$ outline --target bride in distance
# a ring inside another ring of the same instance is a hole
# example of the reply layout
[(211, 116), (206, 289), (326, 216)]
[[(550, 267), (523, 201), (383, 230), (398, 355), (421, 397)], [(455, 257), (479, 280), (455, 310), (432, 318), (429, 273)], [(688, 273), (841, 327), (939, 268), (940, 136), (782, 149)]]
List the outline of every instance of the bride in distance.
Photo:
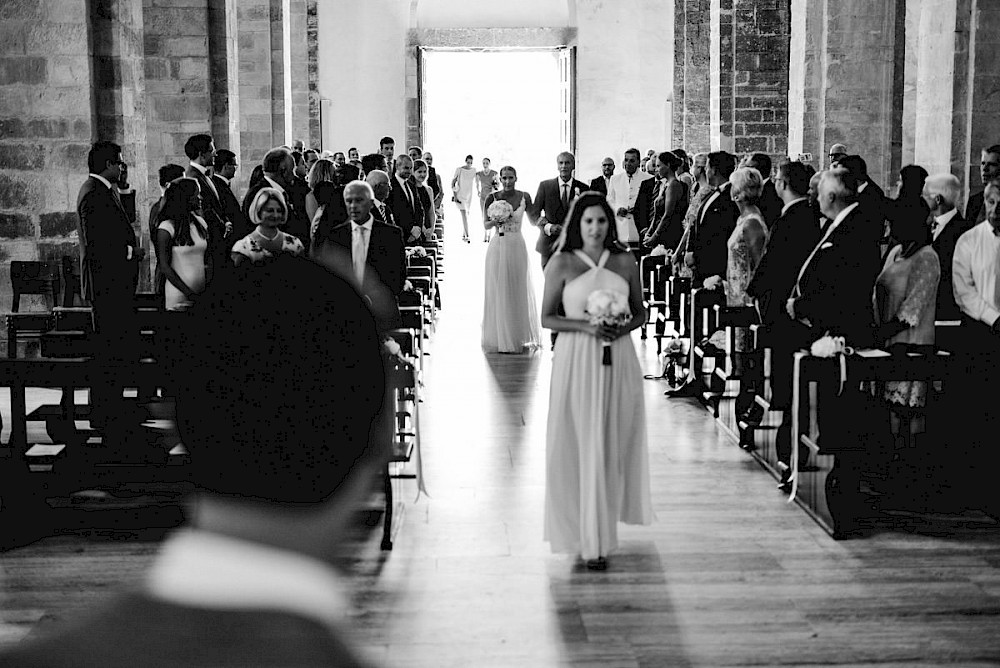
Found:
[(485, 352), (518, 353), (536, 348), (540, 345), (540, 327), (535, 294), (529, 274), (527, 248), (521, 229), (524, 213), (531, 208), (531, 198), (527, 193), (514, 189), (518, 175), (512, 166), (504, 166), (499, 173), (502, 189), (489, 195), (485, 201), (485, 229), (498, 228), (489, 243), (485, 260), (485, 280), (484, 313), (482, 327), (482, 347)]

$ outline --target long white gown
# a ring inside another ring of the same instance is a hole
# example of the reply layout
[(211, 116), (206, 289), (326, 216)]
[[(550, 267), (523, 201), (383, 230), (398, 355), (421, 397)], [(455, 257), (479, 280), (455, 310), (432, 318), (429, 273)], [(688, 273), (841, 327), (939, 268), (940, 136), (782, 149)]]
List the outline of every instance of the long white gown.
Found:
[[(617, 522), (648, 525), (653, 519), (649, 482), (648, 451), (641, 369), (630, 336), (622, 336), (611, 344), (611, 366), (602, 365), (602, 342), (590, 333), (560, 332), (555, 344), (548, 415), (544, 536), (554, 552), (579, 554), (586, 560), (605, 557), (617, 547)], [(623, 277), (603, 267), (611, 252), (606, 250), (597, 265), (581, 251), (574, 251), (592, 268), (564, 285), (562, 301), (568, 319), (586, 319), (585, 309), (588, 296), (595, 290), (606, 289), (628, 294), (630, 285)]]
[(540, 324), (535, 294), (529, 272), (527, 248), (521, 229), (526, 203), (522, 192), (521, 201), (508, 222), (503, 225), (503, 236), (498, 231), (490, 240), (485, 260), (484, 312), (482, 326), (482, 347), (485, 352), (517, 353), (540, 345)]

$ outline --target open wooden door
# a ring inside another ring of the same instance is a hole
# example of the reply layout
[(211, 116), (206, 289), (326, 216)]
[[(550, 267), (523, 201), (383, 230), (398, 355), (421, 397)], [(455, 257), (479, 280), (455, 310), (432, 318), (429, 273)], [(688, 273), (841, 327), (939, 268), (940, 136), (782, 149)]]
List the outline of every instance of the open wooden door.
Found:
[(569, 151), (576, 154), (576, 89), (575, 85), (576, 73), (576, 47), (570, 46), (559, 48), (558, 53), (560, 80), (560, 139), (563, 150)]

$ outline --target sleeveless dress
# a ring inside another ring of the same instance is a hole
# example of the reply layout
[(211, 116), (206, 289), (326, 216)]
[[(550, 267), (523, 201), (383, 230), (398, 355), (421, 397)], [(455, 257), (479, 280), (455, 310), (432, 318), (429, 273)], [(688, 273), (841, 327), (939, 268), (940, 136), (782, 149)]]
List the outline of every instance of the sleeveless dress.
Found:
[(457, 189), (454, 192), (458, 201), (457, 205), (460, 210), (467, 211), (471, 210), (471, 203), (474, 197), (474, 181), (476, 177), (476, 170), (459, 167), (455, 170), (458, 177)]
[(526, 203), (523, 192), (520, 203), (508, 222), (502, 225), (503, 237), (498, 231), (490, 240), (485, 259), (485, 280), (484, 313), (482, 325), (482, 347), (485, 352), (521, 353), (526, 347), (538, 347), (540, 343), (540, 325), (534, 289), (529, 273), (527, 248), (521, 229)]
[[(606, 556), (617, 547), (617, 522), (646, 525), (652, 521), (645, 414), (641, 370), (630, 336), (621, 336), (611, 344), (611, 366), (602, 366), (602, 342), (590, 333), (560, 332), (555, 344), (548, 415), (544, 536), (554, 552), (579, 554), (586, 560)], [(568, 318), (586, 320), (585, 308), (588, 297), (594, 290), (609, 289), (628, 294), (630, 286), (624, 278), (604, 267), (611, 251), (605, 250), (597, 265), (580, 250), (575, 253), (592, 268), (565, 284), (561, 299)]]
[[(200, 234), (197, 227), (191, 222), (190, 227), (190, 235), (194, 243), (190, 245), (172, 245), (171, 252), (171, 265), (182, 281), (195, 293), (201, 293), (205, 288), (206, 281), (205, 260), (205, 255), (207, 248), (207, 239)], [(176, 310), (190, 304), (184, 294), (167, 279), (164, 288), (165, 310)], [(158, 228), (167, 232), (173, 239), (177, 233), (173, 221), (166, 220), (160, 223)]]
[[(725, 278), (725, 289), (727, 306), (733, 307), (744, 306), (753, 302), (747, 293), (748, 286), (763, 254), (767, 236), (767, 227), (762, 217), (754, 212), (738, 218), (736, 226), (727, 242), (727, 274)], [(736, 352), (752, 351), (753, 343), (752, 331), (748, 328), (741, 327), (736, 329), (735, 336)], [(718, 330), (710, 339), (713, 344), (721, 348), (725, 346), (725, 330)], [(755, 222), (764, 232), (752, 240), (748, 229)]]

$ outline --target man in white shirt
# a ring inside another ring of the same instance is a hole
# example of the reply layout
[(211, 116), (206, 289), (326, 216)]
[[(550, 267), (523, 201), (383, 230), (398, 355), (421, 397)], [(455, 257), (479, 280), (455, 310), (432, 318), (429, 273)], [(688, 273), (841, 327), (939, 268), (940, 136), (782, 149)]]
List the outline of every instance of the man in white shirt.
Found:
[(963, 217), (956, 207), (961, 185), (958, 178), (948, 172), (929, 176), (926, 180), (922, 195), (930, 210), (931, 220), (932, 246), (939, 257), (940, 269), (940, 277), (935, 318), (939, 321), (956, 321), (961, 319), (961, 312), (955, 300), (952, 275), (953, 260), (956, 246), (959, 239), (971, 226)]
[(979, 351), (996, 350), (1000, 341), (1000, 242), (1000, 186), (990, 183), (984, 192), (984, 204), (986, 211), (986, 219), (962, 235), (956, 244), (952, 272), (955, 299), (962, 313), (970, 347)]
[(619, 241), (624, 242), (638, 243), (640, 239), (634, 216), (634, 211), (641, 183), (654, 177), (650, 174), (639, 169), (640, 163), (640, 154), (638, 149), (630, 148), (625, 152), (622, 163), (624, 170), (612, 176), (609, 185), (607, 197), (609, 204), (615, 213)]

